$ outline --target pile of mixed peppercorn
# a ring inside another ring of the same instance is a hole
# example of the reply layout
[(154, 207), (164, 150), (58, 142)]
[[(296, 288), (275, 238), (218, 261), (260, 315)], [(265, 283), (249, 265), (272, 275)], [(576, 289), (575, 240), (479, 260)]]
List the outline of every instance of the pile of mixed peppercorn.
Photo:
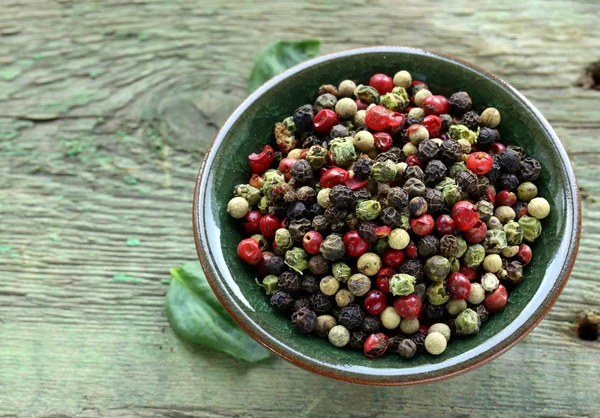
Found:
[(489, 107), (480, 114), (473, 110), (471, 98), (466, 92), (456, 92), (449, 98), (431, 93), (426, 83), (412, 80), (410, 73), (401, 70), (393, 77), (375, 73), (366, 86), (346, 79), (337, 86), (323, 84), (314, 103), (301, 106), (274, 128), (277, 151), (267, 144), (260, 152), (249, 156), (250, 182), (236, 186), (227, 210), (235, 218), (241, 219), (244, 230), (251, 237), (240, 241), (236, 252), (242, 260), (257, 267), (258, 281), (265, 290), (275, 311), (289, 316), (298, 332), (328, 338), (333, 346), (363, 350), (368, 357), (377, 357), (388, 351), (409, 358), (424, 350), (434, 355), (442, 354), (451, 336), (476, 334), (489, 313), (505, 308), (510, 290), (523, 279), (523, 268), (533, 257), (529, 246), (542, 232), (540, 220), (549, 215), (549, 202), (537, 196), (536, 181), (540, 172), (540, 164), (519, 147), (502, 145), (499, 132), (500, 112)]

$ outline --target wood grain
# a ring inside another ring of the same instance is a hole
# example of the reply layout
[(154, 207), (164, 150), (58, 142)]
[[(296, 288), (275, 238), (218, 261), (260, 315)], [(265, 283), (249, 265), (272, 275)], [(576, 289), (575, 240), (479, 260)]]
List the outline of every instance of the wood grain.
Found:
[[(574, 86), (586, 65), (598, 59), (597, 5), (592, 2), (540, 1), (508, 6), (494, 0), (430, 4), (419, 1), (276, 2), (174, 1), (87, 1), (7, 0), (0, 2), (0, 389), (0, 416), (85, 417), (229, 417), (312, 416), (316, 417), (459, 416), (599, 416), (600, 399), (600, 343), (578, 340), (574, 323), (582, 310), (599, 309), (600, 189), (600, 93)], [(169, 327), (162, 307), (169, 268), (195, 258), (191, 228), (191, 203), (194, 181), (204, 150), (221, 123), (245, 95), (247, 76), (258, 52), (276, 39), (322, 38), (323, 53), (372, 44), (414, 45), (457, 55), (499, 74), (529, 97), (554, 126), (570, 154), (584, 195), (584, 222), (580, 253), (571, 279), (552, 312), (522, 343), (494, 362), (468, 374), (444, 382), (409, 388), (367, 388), (328, 380), (296, 368), (278, 359), (250, 367), (213, 351), (190, 346), (178, 340)], [(114, 275), (130, 276), (134, 282), (115, 281)], [(128, 238), (139, 238), (140, 246), (127, 246)]]

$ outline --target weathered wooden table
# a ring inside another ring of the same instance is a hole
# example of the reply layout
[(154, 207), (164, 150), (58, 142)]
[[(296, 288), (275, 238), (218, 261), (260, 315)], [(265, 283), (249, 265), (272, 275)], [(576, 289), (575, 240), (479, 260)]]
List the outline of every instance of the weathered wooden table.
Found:
[[(587, 65), (600, 58), (598, 7), (593, 1), (535, 1), (509, 6), (494, 0), (428, 4), (422, 1), (254, 2), (143, 0), (88, 1), (2, 0), (0, 8), (0, 416), (87, 417), (139, 416), (144, 417), (293, 417), (484, 416), (600, 416), (600, 343), (579, 340), (575, 328), (579, 313), (600, 307), (600, 209), (594, 196), (600, 192), (600, 91), (586, 90), (574, 84)], [(178, 340), (169, 326), (162, 308), (169, 268), (196, 258), (191, 229), (191, 200), (196, 173), (207, 145), (230, 111), (244, 98), (248, 73), (258, 52), (278, 38), (322, 38), (324, 52), (375, 44), (413, 45), (455, 54), (489, 69), (512, 83), (537, 105), (557, 131), (572, 158), (584, 197), (584, 227), (579, 258), (572, 276), (559, 301), (539, 327), (507, 354), (476, 371), (439, 383), (407, 388), (370, 388), (337, 382), (303, 371), (277, 358), (258, 365), (246, 365), (209, 349), (193, 347)]]

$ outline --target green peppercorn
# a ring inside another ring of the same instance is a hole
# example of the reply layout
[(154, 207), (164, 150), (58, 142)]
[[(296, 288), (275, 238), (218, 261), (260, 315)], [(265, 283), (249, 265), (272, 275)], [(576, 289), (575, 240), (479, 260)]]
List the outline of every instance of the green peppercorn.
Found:
[(386, 237), (387, 238), (382, 238), (377, 240), (374, 245), (374, 250), (378, 255), (382, 255), (387, 251), (388, 251), (390, 247), (388, 238)]
[(341, 262), (337, 262), (332, 265), (332, 272), (335, 278), (340, 281), (343, 282), (347, 282), (351, 275), (351, 268), (345, 263)]
[(262, 286), (265, 290), (266, 295), (271, 295), (275, 293), (275, 292), (279, 290), (278, 282), (278, 278), (276, 275), (270, 274), (263, 279)]
[(358, 218), (364, 221), (371, 221), (376, 219), (379, 215), (381, 211), (381, 205), (378, 201), (374, 200), (366, 200), (368, 201), (359, 202), (356, 207), (356, 214)]
[(460, 161), (455, 163), (450, 166), (448, 176), (449, 174), (449, 177), (454, 179), (457, 175), (459, 172), (467, 170), (466, 164), (464, 162)]
[(339, 281), (335, 277), (331, 276), (327, 276), (322, 278), (319, 285), (320, 291), (324, 294), (328, 296), (332, 296), (336, 294), (340, 286)]
[(330, 261), (335, 261), (341, 259), (345, 254), (345, 247), (343, 242), (340, 236), (332, 234), (326, 237), (321, 244), (319, 249), (324, 258)]
[(260, 213), (264, 215), (268, 213), (268, 208), (269, 202), (268, 204), (268, 199), (266, 196), (262, 196), (260, 202), (259, 200), (258, 208), (260, 212)]
[(500, 123), (501, 119), (500, 112), (495, 108), (491, 107), (486, 109), (481, 113), (480, 118), (480, 122), (482, 126), (490, 128), (496, 128)]
[(413, 318), (407, 318), (402, 320), (400, 324), (400, 329), (403, 334), (407, 335), (411, 335), (416, 334), (419, 330), (420, 325), (419, 320), (415, 317)]
[(456, 258), (451, 258), (449, 260), (451, 264), (451, 273), (458, 272), (460, 269), (460, 261)]
[(355, 97), (364, 101), (370, 104), (375, 104), (379, 103), (380, 96), (376, 89), (372, 87), (367, 85), (367, 86), (360, 84), (355, 88), (354, 93)]
[(467, 308), (459, 314), (454, 322), (456, 329), (456, 333), (459, 335), (469, 335), (478, 333), (481, 322), (479, 317), (477, 313), (471, 309)]
[(506, 258), (511, 258), (517, 255), (517, 254), (519, 250), (519, 245), (511, 245), (513, 246), (508, 246), (504, 249), (502, 250), (501, 254)]
[(523, 239), (523, 230), (517, 222), (511, 220), (504, 225), (503, 230), (506, 236), (508, 245), (517, 245), (521, 243)]
[(497, 276), (495, 274), (491, 273), (485, 273), (481, 278), (481, 284), (485, 291), (491, 293), (495, 291), (498, 288), (499, 284), (499, 280)]
[(486, 225), (488, 229), (488, 230), (497, 229), (501, 229), (504, 227), (503, 226), (499, 219), (494, 216), (492, 216), (486, 221)]
[(313, 106), (316, 113), (324, 109), (334, 109), (338, 101), (334, 95), (330, 93), (325, 93), (318, 96)]
[(410, 294), (414, 292), (414, 287), (416, 283), (416, 277), (406, 274), (395, 274), (390, 278), (389, 283), (389, 288), (391, 293), (395, 296), (405, 296)]
[(543, 219), (547, 217), (550, 211), (550, 207), (549, 202), (545, 199), (541, 197), (534, 197), (529, 203), (527, 207), (529, 215), (537, 219)]
[(472, 145), (476, 143), (477, 138), (479, 134), (479, 127), (476, 132), (470, 130), (467, 126), (463, 125), (454, 125), (449, 127), (448, 133), (451, 139), (458, 141), (461, 139), (467, 140), (470, 145)]
[(333, 316), (329, 315), (321, 315), (317, 317), (316, 327), (314, 331), (316, 335), (322, 338), (327, 337), (331, 329), (337, 325), (337, 322)]
[(349, 279), (347, 283), (348, 290), (355, 296), (359, 297), (363, 296), (368, 293), (371, 288), (371, 280), (367, 275), (360, 273), (352, 275)]
[(309, 163), (312, 168), (315, 169), (321, 168), (327, 161), (327, 149), (323, 148), (324, 147), (313, 145), (315, 146), (311, 146), (306, 156), (306, 159)]
[(451, 337), (451, 331), (447, 324), (441, 323), (436, 323), (432, 325), (431, 325), (428, 330), (428, 334), (430, 334), (434, 332), (437, 332), (443, 335), (447, 342), (448, 341), (449, 341)]
[(456, 316), (458, 315), (466, 309), (467, 309), (467, 301), (463, 299), (457, 299), (451, 298), (446, 304), (445, 306), (448, 313), (452, 316)]
[(469, 267), (474, 268), (478, 267), (482, 262), (485, 257), (485, 251), (484, 247), (480, 244), (474, 244), (469, 246), (463, 258), (463, 262), (465, 266)]
[(244, 198), (250, 206), (254, 206), (258, 204), (260, 200), (261, 196), (261, 192), (256, 188), (247, 184), (238, 184), (234, 189), (234, 195)]
[(250, 208), (248, 201), (244, 198), (239, 196), (231, 199), (228, 203), (227, 208), (227, 212), (234, 218), (239, 219), (244, 217), (248, 212)]
[(380, 104), (388, 109), (393, 110), (402, 110), (406, 105), (401, 99), (401, 97), (390, 92), (380, 97)]
[(463, 193), (461, 187), (455, 184), (450, 184), (444, 188), (442, 192), (444, 197), (445, 202), (448, 207), (452, 207), (456, 203), (462, 199)]
[(285, 179), (283, 175), (274, 169), (269, 169), (264, 173), (262, 186), (261, 189), (264, 195), (267, 193), (271, 185), (281, 183), (285, 183)]
[(345, 289), (340, 289), (335, 295), (335, 300), (338, 307), (342, 308), (347, 306), (353, 303), (355, 299), (355, 297), (349, 290)]
[(491, 203), (484, 200), (481, 200), (476, 203), (476, 206), (479, 214), (479, 218), (484, 222), (485, 222), (490, 219), (491, 216), (493, 216), (494, 207)]
[(458, 251), (455, 257), (457, 258), (461, 258), (466, 252), (468, 247), (466, 242), (462, 236), (456, 236), (456, 240), (458, 241)]
[(431, 285), (427, 288), (426, 295), (428, 300), (430, 304), (435, 305), (442, 305), (446, 303), (450, 299), (450, 295), (447, 293), (446, 286), (444, 282), (436, 282)]
[(512, 220), (516, 218), (516, 214), (513, 208), (509, 206), (500, 206), (496, 208), (494, 212), (494, 216), (503, 224), (507, 223), (507, 222)]
[(263, 251), (267, 251), (269, 247), (269, 243), (263, 235), (259, 234), (255, 234), (251, 236), (251, 238), (258, 242), (260, 250)]
[(517, 189), (517, 195), (519, 199), (525, 202), (529, 202), (537, 196), (538, 190), (537, 186), (530, 182), (522, 182)]
[(331, 141), (330, 146), (330, 150), (332, 157), (338, 166), (345, 167), (348, 166), (357, 159), (357, 157), (351, 136), (346, 138), (336, 138)]
[(299, 247), (295, 247), (285, 253), (285, 263), (291, 268), (299, 272), (308, 269), (308, 264), (307, 260), (308, 255), (304, 249)]
[(486, 234), (483, 241), (483, 246), (486, 252), (492, 254), (499, 254), (508, 245), (506, 235), (503, 229), (489, 229)]
[(434, 188), (439, 191), (443, 191), (443, 189), (447, 186), (452, 185), (456, 185), (455, 180), (449, 177), (445, 177), (445, 178), (440, 181), (440, 182), (436, 184)]
[(530, 242), (536, 241), (534, 240), (539, 237), (542, 231), (542, 226), (540, 221), (534, 217), (530, 216), (524, 216), (517, 220), (523, 231), (523, 240)]
[(424, 271), (427, 277), (431, 280), (435, 282), (439, 282), (443, 281), (450, 272), (452, 267), (450, 261), (446, 258), (439, 255), (435, 255), (426, 260), (424, 267)]
[(371, 169), (371, 177), (376, 180), (380, 182), (388, 182), (394, 180), (396, 176), (397, 172), (396, 164), (391, 160), (389, 159), (384, 162), (375, 162)]

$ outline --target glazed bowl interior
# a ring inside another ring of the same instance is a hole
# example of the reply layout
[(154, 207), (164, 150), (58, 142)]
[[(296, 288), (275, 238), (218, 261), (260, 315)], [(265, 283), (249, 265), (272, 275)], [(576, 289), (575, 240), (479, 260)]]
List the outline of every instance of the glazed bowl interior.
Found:
[[(348, 51), (318, 58), (293, 68), (272, 80), (250, 96), (233, 114), (216, 137), (212, 148), (205, 159), (196, 190), (194, 214), (197, 249), (210, 282), (217, 295), (237, 322), (259, 341), (280, 355), (305, 368), (340, 379), (369, 384), (406, 384), (446, 377), (476, 366), (498, 355), (522, 338), (543, 316), (558, 296), (568, 277), (577, 249), (579, 227), (579, 202), (573, 173), (566, 154), (551, 128), (532, 105), (513, 89), (492, 75), (459, 60), (416, 49), (393, 47), (377, 47)], [(313, 102), (318, 88), (323, 84), (337, 84), (346, 78), (366, 84), (373, 73), (393, 74), (401, 69), (409, 70), (414, 79), (426, 82), (433, 93), (448, 95), (461, 90), (468, 91), (473, 100), (473, 108), (480, 112), (491, 105), (501, 112), (502, 122), (499, 128), (503, 143), (521, 145), (528, 154), (541, 162), (542, 170), (538, 181), (539, 193), (551, 203), (551, 214), (543, 222), (543, 234), (533, 245), (533, 260), (525, 269), (524, 280), (510, 295), (508, 306), (502, 311), (490, 316), (477, 335), (452, 339), (442, 356), (418, 355), (409, 360), (389, 355), (373, 360), (366, 358), (362, 352), (336, 349), (325, 340), (295, 332), (288, 317), (273, 312), (263, 291), (255, 282), (255, 273), (236, 256), (236, 245), (244, 237), (236, 221), (228, 216), (226, 206), (235, 185), (248, 182), (249, 174), (247, 156), (273, 141), (273, 124), (292, 114), (299, 105)]]

